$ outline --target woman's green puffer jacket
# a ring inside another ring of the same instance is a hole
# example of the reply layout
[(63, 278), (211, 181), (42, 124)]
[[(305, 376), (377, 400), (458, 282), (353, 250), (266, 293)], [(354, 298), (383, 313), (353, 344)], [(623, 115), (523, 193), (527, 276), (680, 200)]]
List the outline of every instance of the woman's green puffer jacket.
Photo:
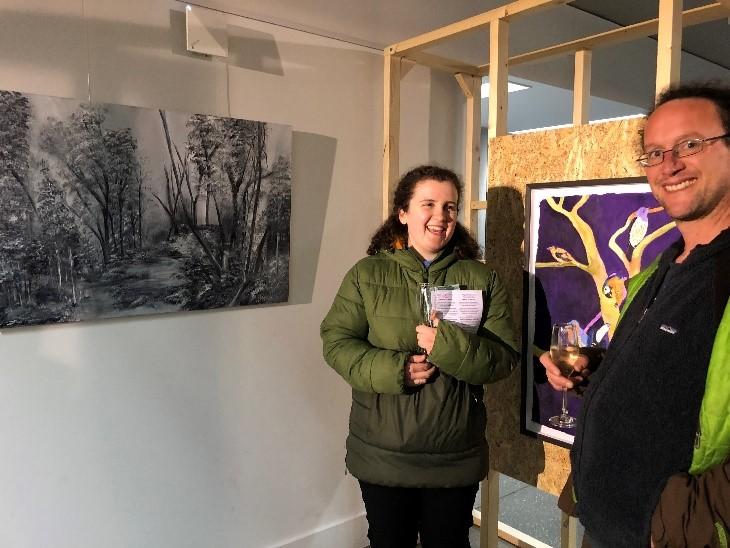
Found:
[[(352, 403), (346, 462), (348, 469), (358, 479), (379, 485), (409, 487), (455, 487), (476, 483), (485, 477), (488, 464), (486, 438), (486, 413), (483, 401), (483, 385), (506, 377), (517, 363), (518, 355), (511, 327), (508, 298), (495, 273), (478, 261), (465, 259), (459, 261), (447, 247), (427, 268), (412, 250), (384, 251), (361, 260), (347, 273), (330, 310), (321, 325), (325, 360), (352, 386)], [(408, 356), (418, 352), (415, 329), (420, 320), (419, 289), (422, 282), (438, 285), (458, 284), (462, 289), (483, 290), (484, 307), (481, 326), (476, 334), (471, 334), (446, 321), (441, 320), (429, 360), (441, 370), (425, 385), (410, 389), (404, 386), (404, 365)]]

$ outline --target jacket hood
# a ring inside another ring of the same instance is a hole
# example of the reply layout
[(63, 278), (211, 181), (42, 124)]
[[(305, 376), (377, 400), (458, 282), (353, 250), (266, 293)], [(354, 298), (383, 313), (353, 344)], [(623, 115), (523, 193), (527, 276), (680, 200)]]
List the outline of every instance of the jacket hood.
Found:
[[(398, 249), (392, 251), (381, 251), (380, 253), (388, 258), (397, 262), (404, 268), (409, 270), (421, 272), (427, 269), (422, 261), (424, 260), (416, 250), (412, 248)], [(452, 264), (457, 261), (452, 245), (447, 245), (433, 260), (428, 268), (429, 271), (436, 272), (446, 269)]]

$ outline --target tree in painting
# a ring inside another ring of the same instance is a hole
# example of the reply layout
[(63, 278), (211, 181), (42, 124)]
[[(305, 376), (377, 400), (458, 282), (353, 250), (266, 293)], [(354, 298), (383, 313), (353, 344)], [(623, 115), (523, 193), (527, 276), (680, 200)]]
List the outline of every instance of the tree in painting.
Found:
[(92, 104), (0, 91), (0, 318), (0, 325), (7, 326), (285, 301), (288, 295), (289, 227), (291, 190), (289, 129), (249, 120)]
[[(170, 223), (170, 235), (185, 231), (194, 245), (188, 247), (186, 268), (191, 284), (191, 297), (203, 308), (264, 302), (268, 299), (285, 297), (281, 287), (273, 287), (262, 274), (265, 264), (263, 255), (273, 243), (268, 233), (272, 230), (286, 231), (288, 248), (289, 209), (281, 209), (282, 196), (288, 203), (290, 198), (289, 160), (281, 156), (270, 168), (267, 153), (267, 127), (265, 123), (245, 120), (195, 115), (187, 122), (189, 132), (184, 155), (171, 138), (164, 111), (160, 115), (169, 157), (164, 169), (166, 182), (164, 198), (155, 194), (155, 198), (164, 208)], [(271, 224), (269, 219), (275, 212), (287, 226)]]
[[(644, 265), (642, 259), (647, 247), (675, 227), (675, 222), (665, 222), (649, 233), (649, 215), (663, 213), (663, 207), (638, 207), (626, 216), (623, 225), (613, 231), (606, 242), (598, 242), (594, 228), (588, 220), (581, 216), (581, 209), (592, 196), (582, 195), (570, 207), (565, 197), (548, 197), (545, 201), (550, 209), (568, 221), (578, 239), (572, 243), (576, 246), (572, 252), (564, 246), (552, 244), (545, 246), (553, 261), (540, 261), (535, 264), (535, 269), (562, 268), (576, 268), (590, 276), (598, 304), (597, 314), (580, 328), (585, 332), (600, 319), (603, 325), (596, 333), (595, 337), (599, 343), (605, 336), (606, 341), (611, 340), (617, 324), (621, 305), (626, 295), (624, 281), (638, 273)], [(606, 265), (606, 255), (609, 251), (615, 254), (623, 268), (623, 273), (609, 271)], [(628, 238), (622, 247), (618, 242), (619, 237), (626, 234), (629, 230)], [(586, 259), (577, 258), (579, 253)]]
[(2, 234), (0, 241), (0, 285), (2, 289), (2, 300), (5, 307), (16, 308), (25, 307), (33, 298), (34, 285), (31, 274), (38, 269), (38, 244), (32, 241), (33, 227), (36, 217), (36, 205), (27, 176), (29, 165), (30, 102), (24, 95), (14, 92), (0, 91), (0, 230)]
[(103, 109), (91, 107), (83, 107), (66, 121), (50, 119), (41, 130), (40, 147), (50, 162), (57, 166), (58, 180), (54, 183), (64, 190), (69, 210), (73, 213), (98, 244), (104, 267), (113, 259), (124, 259), (125, 255), (141, 242), (141, 219), (138, 215), (139, 180), (135, 176), (139, 171), (136, 140), (129, 129), (113, 130), (104, 127), (105, 113)]

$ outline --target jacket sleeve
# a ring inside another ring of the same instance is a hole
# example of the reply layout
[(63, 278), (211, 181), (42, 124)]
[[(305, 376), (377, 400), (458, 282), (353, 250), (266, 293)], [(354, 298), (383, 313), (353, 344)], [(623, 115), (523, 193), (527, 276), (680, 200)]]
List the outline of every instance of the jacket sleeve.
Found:
[(511, 325), (509, 299), (496, 274), (492, 273), (484, 305), (486, 309), (485, 320), (476, 333), (470, 333), (447, 321), (441, 321), (438, 326), (436, 338), (428, 359), (448, 374), (460, 380), (477, 385), (490, 383), (505, 378), (514, 369), (519, 356)]
[(681, 547), (690, 546), (727, 547), (730, 536), (730, 459), (723, 464), (719, 464), (698, 475), (692, 475), (684, 473), (676, 474), (669, 478), (661, 494), (660, 499), (651, 521), (651, 535), (657, 548)]
[(563, 488), (558, 498), (557, 507), (563, 512), (573, 517), (577, 517), (577, 504), (573, 484), (573, 477), (572, 472), (570, 472)]
[(325, 361), (334, 369), (357, 391), (393, 394), (402, 394), (404, 387), (404, 365), (408, 356), (408, 352), (383, 349), (371, 345), (367, 339), (369, 327), (357, 276), (357, 266), (354, 266), (345, 277), (330, 309), (320, 326)]

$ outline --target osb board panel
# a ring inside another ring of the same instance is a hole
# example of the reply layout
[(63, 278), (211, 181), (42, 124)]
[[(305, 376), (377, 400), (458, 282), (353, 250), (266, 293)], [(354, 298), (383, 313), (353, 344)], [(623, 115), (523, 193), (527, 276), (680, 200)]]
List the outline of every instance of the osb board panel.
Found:
[[(516, 332), (522, 334), (523, 281), (525, 276), (523, 246), (525, 205), (524, 200), (526, 184), (533, 183), (619, 178), (643, 175), (635, 159), (639, 154), (638, 132), (643, 123), (643, 118), (495, 138), (489, 142), (489, 159), (486, 250), (486, 262), (497, 271), (513, 299), (512, 313)], [(488, 435), (492, 468), (550, 493), (559, 494), (570, 468), (568, 450), (521, 433), (521, 377), (516, 373), (509, 378), (487, 388), (487, 401), (489, 416)]]

